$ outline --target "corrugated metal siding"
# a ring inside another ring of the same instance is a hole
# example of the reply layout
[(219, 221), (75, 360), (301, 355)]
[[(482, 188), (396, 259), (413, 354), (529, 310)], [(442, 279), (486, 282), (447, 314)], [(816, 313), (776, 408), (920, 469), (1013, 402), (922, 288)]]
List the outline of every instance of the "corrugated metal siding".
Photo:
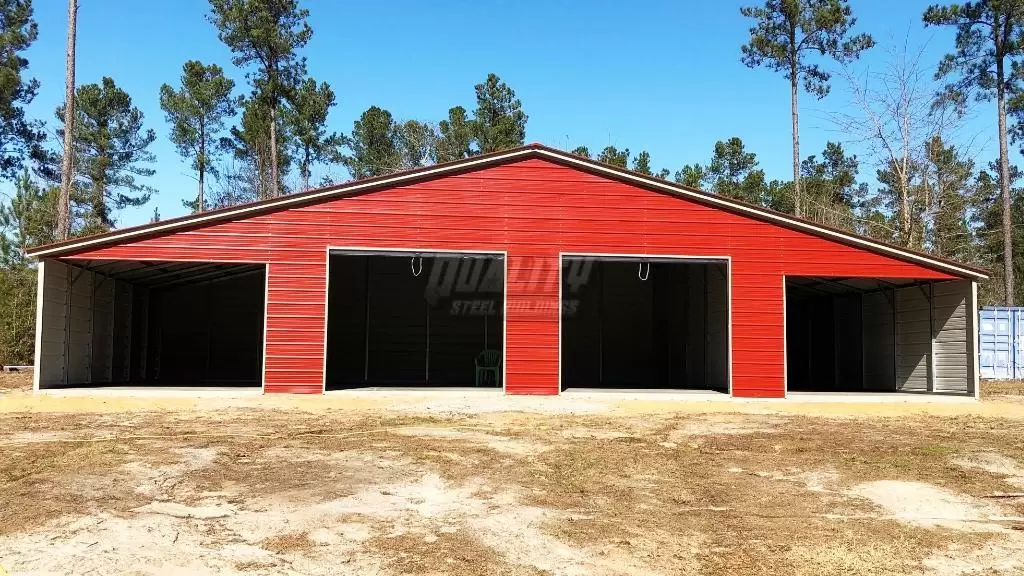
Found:
[(710, 266), (706, 268), (707, 278), (707, 348), (708, 386), (719, 389), (728, 389), (729, 381), (728, 319), (729, 313), (728, 284), (728, 271), (726, 266)]
[(895, 295), (893, 291), (887, 290), (864, 294), (862, 298), (863, 354), (864, 361), (863, 372), (863, 386), (865, 390), (884, 391), (892, 391), (896, 389), (895, 365), (894, 314), (893, 306)]
[(559, 251), (732, 257), (732, 314), (733, 392), (739, 396), (782, 397), (784, 386), (782, 275), (947, 279), (946, 274), (686, 200), (641, 189), (538, 159), (529, 160), (323, 203), (99, 249), (76, 256), (87, 258), (172, 260), (270, 263), (265, 385), (268, 392), (320, 392), (323, 377), (326, 246), (410, 249), (508, 251), (507, 392), (550, 394), (558, 392), (558, 293)]
[(1024, 377), (1024, 307), (986, 307), (980, 311), (979, 335), (980, 341), (980, 377), (995, 379), (1011, 379)]
[(67, 364), (67, 384), (88, 384), (92, 382), (93, 334), (93, 319), (94, 273), (74, 268), (69, 272), (69, 306), (67, 330), (68, 334), (68, 342), (66, 350)]
[(932, 348), (930, 306), (926, 292), (928, 286), (915, 286), (896, 290), (896, 355), (897, 389), (903, 391), (927, 391), (930, 378)]
[(933, 285), (934, 367), (934, 390), (938, 392), (971, 392), (973, 381), (972, 337), (969, 330), (968, 315), (967, 310), (971, 292), (971, 283), (967, 281), (938, 282)]
[(43, 269), (43, 304), (42, 325), (37, 328), (41, 333), (39, 356), (40, 360), (39, 373), (39, 388), (48, 388), (64, 383), (66, 366), (65, 355), (67, 340), (66, 325), (67, 321), (69, 277), (70, 267), (58, 261), (48, 261)]
[(128, 382), (130, 378), (130, 372), (132, 344), (131, 340), (133, 296), (133, 286), (129, 283), (119, 280), (115, 280), (114, 287), (113, 320), (112, 382)]
[(93, 274), (92, 336), (93, 346), (93, 351), (91, 367), (91, 383), (110, 383), (112, 379), (112, 363), (114, 344), (114, 325), (113, 321), (114, 311), (115, 285), (113, 280), (98, 274)]

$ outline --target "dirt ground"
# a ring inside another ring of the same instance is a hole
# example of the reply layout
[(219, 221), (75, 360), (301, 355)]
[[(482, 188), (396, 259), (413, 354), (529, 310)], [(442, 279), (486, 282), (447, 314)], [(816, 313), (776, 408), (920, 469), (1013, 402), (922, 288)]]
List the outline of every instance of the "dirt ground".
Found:
[(489, 394), (466, 395), (185, 398), (54, 397), (31, 395), (22, 376), (0, 378), (0, 566), (12, 574), (82, 574), (625, 575), (629, 574), (962, 575), (1024, 574), (1024, 497), (1024, 444), (1024, 400), (1011, 386), (986, 389), (983, 402), (963, 404), (828, 404), (697, 402), (571, 398), (517, 400)]

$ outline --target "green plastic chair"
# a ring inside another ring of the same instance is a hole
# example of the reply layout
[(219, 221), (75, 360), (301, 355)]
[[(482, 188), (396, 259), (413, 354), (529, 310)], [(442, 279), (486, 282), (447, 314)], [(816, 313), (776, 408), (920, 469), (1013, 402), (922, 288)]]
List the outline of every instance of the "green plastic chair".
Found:
[(476, 357), (475, 362), (476, 369), (475, 374), (475, 386), (480, 387), (485, 380), (488, 373), (493, 374), (493, 380), (496, 386), (500, 386), (500, 373), (501, 355), (499, 351), (487, 349), (483, 351)]

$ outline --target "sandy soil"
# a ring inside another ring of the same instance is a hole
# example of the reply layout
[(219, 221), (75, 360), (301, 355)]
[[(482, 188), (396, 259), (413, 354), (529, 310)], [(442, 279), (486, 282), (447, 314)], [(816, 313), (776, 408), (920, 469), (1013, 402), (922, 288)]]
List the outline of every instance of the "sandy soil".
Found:
[(15, 389), (0, 398), (0, 566), (13, 574), (82, 574), (625, 575), (630, 574), (963, 575), (1024, 574), (1024, 498), (1012, 497), (1024, 472), (1024, 404), (1000, 399), (967, 404), (898, 405), (666, 402), (638, 399), (559, 398), (535, 410), (532, 402), (486, 395), (397, 395), (300, 398), (241, 396), (237, 398), (33, 396)]

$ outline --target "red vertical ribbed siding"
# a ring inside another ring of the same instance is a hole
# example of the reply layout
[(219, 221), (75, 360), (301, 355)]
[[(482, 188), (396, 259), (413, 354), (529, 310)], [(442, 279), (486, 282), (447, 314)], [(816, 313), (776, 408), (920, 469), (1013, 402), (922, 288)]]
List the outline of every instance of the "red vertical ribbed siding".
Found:
[(531, 159), (372, 193), (212, 225), (85, 252), (76, 258), (269, 262), (265, 385), (268, 392), (320, 392), (323, 380), (327, 247), (400, 248), (447, 251), (471, 250), (507, 252), (506, 390), (515, 394), (554, 394), (558, 392), (559, 252), (727, 257), (731, 259), (732, 373), (733, 393), (738, 396), (778, 397), (784, 393), (783, 275), (940, 279), (952, 277), (930, 269), (665, 194), (660, 194), (542, 160)]

